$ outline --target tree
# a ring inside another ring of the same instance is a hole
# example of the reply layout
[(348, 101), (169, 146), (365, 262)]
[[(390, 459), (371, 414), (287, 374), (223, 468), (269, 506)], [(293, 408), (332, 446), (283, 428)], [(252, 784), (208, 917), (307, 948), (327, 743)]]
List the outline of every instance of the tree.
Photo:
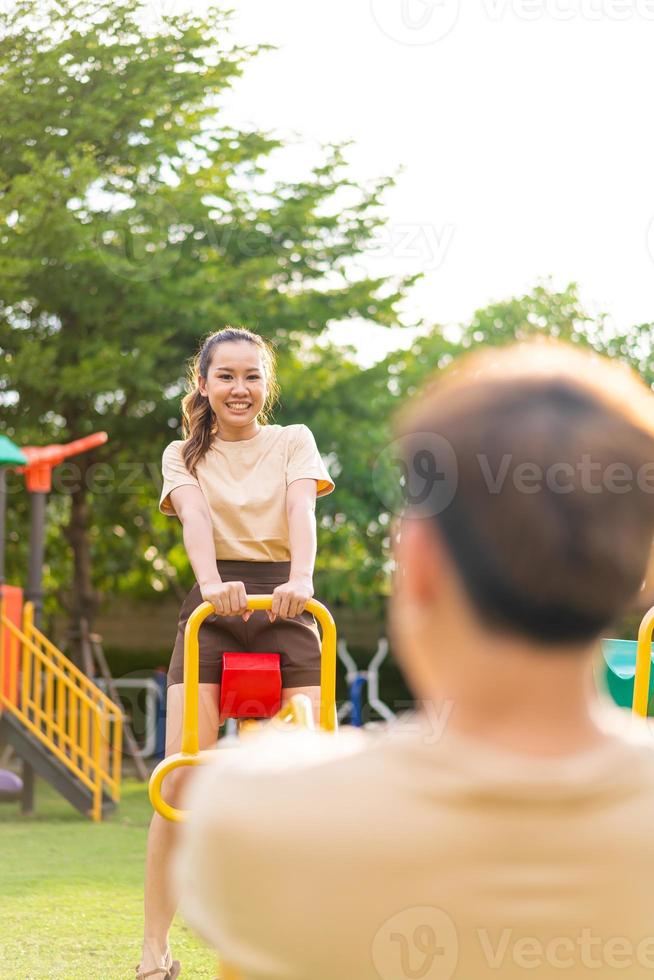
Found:
[[(323, 520), (319, 530), (320, 568), (325, 570), (320, 592), (331, 601), (357, 607), (373, 605), (381, 614), (380, 597), (389, 595), (391, 559), (390, 525), (401, 507), (400, 480), (392, 423), (395, 410), (466, 350), (479, 345), (501, 345), (543, 334), (586, 345), (607, 356), (621, 359), (639, 373), (650, 385), (654, 384), (654, 324), (641, 324), (623, 333), (616, 330), (605, 315), (592, 317), (583, 306), (575, 283), (557, 291), (545, 280), (528, 293), (476, 310), (468, 322), (449, 329), (437, 324), (407, 350), (394, 351), (365, 372), (347, 361), (346, 352), (317, 348), (311, 361), (300, 366), (287, 363), (291, 377), (302, 375), (302, 383), (293, 385), (292, 403), (286, 402), (295, 417), (305, 419), (315, 432), (319, 446), (336, 464), (337, 492), (321, 501), (318, 508)], [(321, 389), (319, 403), (312, 399), (311, 391)]]
[[(72, 550), (72, 614), (92, 620), (98, 601), (90, 567), (93, 536), (110, 564), (112, 552), (106, 540), (133, 542), (144, 533), (138, 522), (141, 496), (151, 475), (122, 497), (116, 485), (120, 465), (155, 461), (176, 430), (185, 363), (203, 334), (227, 323), (246, 325), (276, 342), (281, 356), (297, 348), (301, 335), (319, 336), (331, 320), (366, 318), (383, 326), (396, 324), (396, 304), (413, 280), (389, 281), (352, 276), (349, 261), (365, 249), (383, 220), (379, 200), (393, 179), (381, 178), (359, 188), (346, 174), (345, 146), (328, 146), (304, 180), (282, 182), (268, 177), (267, 162), (283, 143), (269, 134), (222, 125), (219, 111), (233, 81), (261, 48), (239, 47), (228, 40), (228, 15), (214, 7), (204, 16), (188, 13), (164, 18), (154, 30), (143, 27), (140, 0), (20, 0), (10, 12), (0, 13), (0, 349), (4, 371), (0, 383), (5, 432), (20, 442), (67, 441), (101, 428), (109, 431), (108, 445), (78, 460), (70, 492), (52, 505)], [(104, 495), (89, 488), (99, 463), (107, 465)]]

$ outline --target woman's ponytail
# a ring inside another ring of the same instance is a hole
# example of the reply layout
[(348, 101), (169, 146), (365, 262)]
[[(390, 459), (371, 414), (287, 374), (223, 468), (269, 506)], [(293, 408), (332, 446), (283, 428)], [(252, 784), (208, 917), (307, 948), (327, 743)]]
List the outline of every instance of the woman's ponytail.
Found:
[(214, 415), (207, 397), (202, 395), (198, 386), (182, 399), (182, 428), (185, 440), (183, 455), (187, 469), (195, 476), (197, 464), (209, 449), (213, 437)]

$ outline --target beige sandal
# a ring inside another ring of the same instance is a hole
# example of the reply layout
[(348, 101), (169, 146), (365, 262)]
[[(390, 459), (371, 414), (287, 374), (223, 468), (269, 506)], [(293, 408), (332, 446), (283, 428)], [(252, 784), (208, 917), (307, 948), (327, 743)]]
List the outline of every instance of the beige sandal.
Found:
[(157, 975), (162, 975), (163, 980), (175, 980), (180, 975), (181, 969), (180, 961), (174, 959), (169, 966), (165, 966), (146, 972), (141, 972), (138, 964), (136, 968), (136, 976), (135, 980), (146, 980), (146, 978), (153, 977)]

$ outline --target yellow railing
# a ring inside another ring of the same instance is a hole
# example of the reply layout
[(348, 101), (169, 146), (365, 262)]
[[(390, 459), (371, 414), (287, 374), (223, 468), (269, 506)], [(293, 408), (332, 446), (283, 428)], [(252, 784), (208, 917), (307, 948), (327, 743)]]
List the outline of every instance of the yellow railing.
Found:
[(641, 622), (638, 635), (636, 670), (634, 681), (633, 711), (642, 717), (646, 717), (648, 713), (649, 691), (649, 686), (651, 667), (651, 657), (652, 637), (654, 630), (654, 606), (646, 613)]
[(25, 603), (22, 631), (4, 615), (0, 601), (0, 678), (8, 677), (4, 692), (0, 686), (0, 710), (8, 710), (71, 772), (91, 791), (93, 799), (90, 815), (95, 822), (101, 820), (103, 790), (117, 803), (120, 797), (122, 740), (122, 710), (34, 626), (33, 604)]

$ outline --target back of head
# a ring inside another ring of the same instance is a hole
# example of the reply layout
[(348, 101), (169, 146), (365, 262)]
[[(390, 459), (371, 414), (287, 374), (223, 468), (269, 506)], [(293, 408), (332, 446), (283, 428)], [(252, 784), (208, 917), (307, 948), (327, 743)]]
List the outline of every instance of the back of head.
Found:
[(637, 376), (622, 365), (570, 345), (544, 340), (477, 352), (462, 358), (427, 385), (398, 416), (395, 429), (402, 442), (409, 510), (432, 520), (460, 576), (473, 609), (485, 627), (527, 637), (537, 642), (566, 644), (594, 639), (623, 611), (641, 587), (654, 535), (654, 394)]

